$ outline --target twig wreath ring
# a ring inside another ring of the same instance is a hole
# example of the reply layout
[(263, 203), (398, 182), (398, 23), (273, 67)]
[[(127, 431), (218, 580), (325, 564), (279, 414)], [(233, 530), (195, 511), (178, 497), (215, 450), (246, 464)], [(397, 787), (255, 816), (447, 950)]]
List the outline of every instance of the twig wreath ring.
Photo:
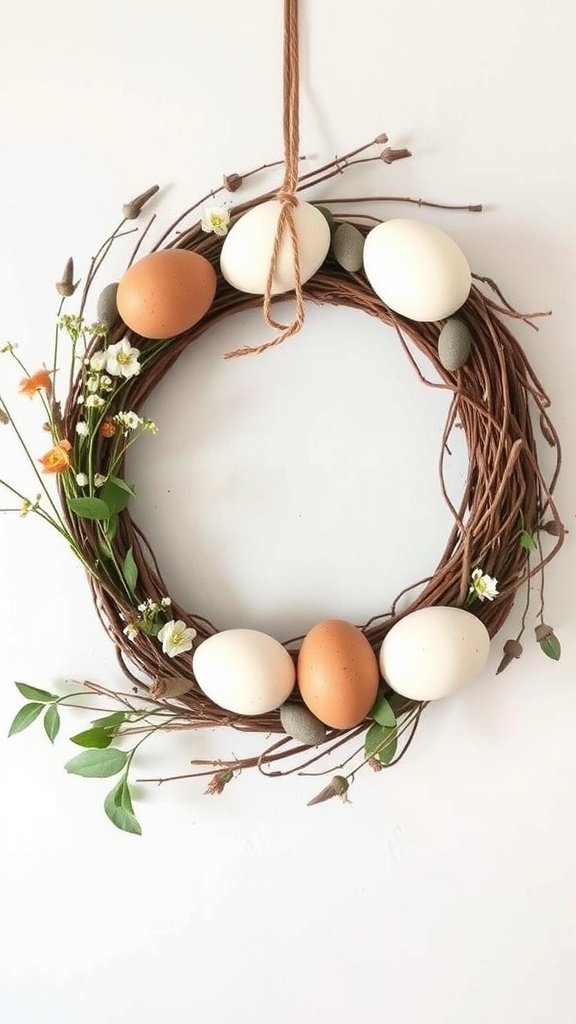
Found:
[[(65, 304), (76, 292), (71, 259), (56, 287), (61, 297), (51, 365), (31, 373), (10, 344), (5, 347), (24, 373), (20, 391), (40, 401), (53, 444), (43, 457), (29, 452), (8, 401), (0, 400), (1, 421), (14, 427), (34, 472), (39, 493), (30, 498), (2, 480), (23, 515), (38, 514), (66, 539), (85, 568), (97, 610), (135, 692), (126, 694), (89, 682), (82, 688), (105, 697), (106, 711), (72, 739), (82, 750), (65, 765), (72, 774), (117, 778), (103, 805), (110, 820), (124, 831), (140, 833), (128, 779), (137, 750), (157, 730), (230, 726), (269, 737), (254, 757), (196, 760), (182, 777), (207, 775), (209, 793), (218, 793), (242, 770), (254, 767), (268, 776), (301, 772), (323, 760), (336, 775), (310, 803), (345, 795), (363, 764), (378, 770), (397, 762), (408, 748), (426, 703), (447, 696), (471, 682), (486, 665), (492, 637), (502, 629), (521, 590), (526, 597), (517, 635), (506, 640), (498, 672), (521, 656), (534, 578), (540, 582), (534, 637), (548, 658), (560, 658), (560, 642), (544, 619), (544, 570), (562, 545), (564, 532), (553, 496), (561, 464), (559, 438), (548, 413), (549, 399), (505, 320), (520, 319), (534, 327), (534, 316), (515, 312), (493, 281), (474, 275), (456, 242), (432, 225), (405, 217), (385, 221), (354, 208), (367, 199), (323, 200), (316, 191), (324, 181), (370, 159), (390, 165), (411, 154), (390, 148), (385, 135), (312, 171), (300, 173), (298, 145), (297, 2), (285, 0), (284, 180), (279, 190), (233, 205), (215, 203), (218, 195), (233, 196), (255, 172), (229, 176), (170, 225), (146, 256), (139, 252), (155, 218), (146, 223), (120, 282), (109, 282), (99, 293), (94, 324), (84, 316), (108, 250), (156, 193), (156, 185), (124, 206), (122, 223), (104, 243), (87, 272), (77, 313), (67, 314)], [(137, 439), (158, 429), (146, 415), (146, 400), (183, 351), (222, 318), (261, 306), (272, 335), (262, 347), (239, 346), (228, 358), (266, 351), (294, 336), (303, 325), (306, 301), (359, 309), (391, 328), (421, 383), (443, 387), (451, 396), (440, 452), (440, 487), (453, 521), (439, 564), (430, 577), (405, 586), (390, 608), (361, 625), (328, 618), (286, 644), (254, 629), (223, 630), (174, 602), (152, 549), (131, 514), (132, 489), (124, 478), (126, 452)], [(18, 733), (42, 715), (46, 733), (54, 741), (60, 725), (59, 708), (75, 699), (18, 683), (26, 701), (10, 730)], [(454, 430), (462, 430), (470, 458), (459, 506), (452, 504), (444, 482), (444, 464)], [(288, 324), (275, 319), (274, 303), (289, 294), (294, 300), (294, 316)], [(546, 476), (537, 459), (540, 435), (554, 452), (553, 470)], [(71, 359), (70, 385), (61, 405), (65, 337)], [(428, 381), (413, 353), (426, 356), (435, 380)], [(389, 200), (435, 206), (404, 197), (370, 197), (376, 206)], [(59, 504), (47, 484), (57, 480)], [(314, 202), (300, 199), (311, 188)]]

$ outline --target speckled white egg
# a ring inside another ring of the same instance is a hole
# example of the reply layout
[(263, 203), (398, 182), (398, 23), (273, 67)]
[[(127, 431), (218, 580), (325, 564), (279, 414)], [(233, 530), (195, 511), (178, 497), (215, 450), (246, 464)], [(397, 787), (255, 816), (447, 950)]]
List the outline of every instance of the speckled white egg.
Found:
[(197, 647), (193, 655), (192, 666), (197, 683), (209, 699), (218, 706), (237, 714), (253, 716), (266, 713), (280, 706), (290, 695), (295, 683), (295, 667), (292, 659), (283, 646), (274, 638), (264, 633), (249, 629), (231, 629), (214, 634)]
[(449, 696), (473, 680), (484, 668), (489, 654), (490, 638), (486, 627), (475, 615), (463, 609), (445, 606), (432, 606), (409, 613), (392, 627), (382, 642), (379, 660), (383, 677), (394, 691), (408, 698), (419, 701), (430, 701)]
[[(232, 226), (223, 243), (220, 259), (220, 267), (225, 280), (239, 291), (254, 294), (265, 294), (281, 203), (277, 200), (270, 200), (251, 209)], [(313, 205), (299, 201), (293, 212), (299, 247), (300, 277), (302, 284), (314, 275), (326, 258), (330, 245), (330, 228), (324, 215)], [(272, 287), (272, 294), (278, 294), (293, 290), (295, 286), (294, 263), (291, 238), (286, 226), (281, 241), (277, 266)]]
[(454, 240), (435, 226), (414, 220), (398, 218), (387, 221), (374, 227), (366, 237), (364, 248), (364, 267), (366, 275), (374, 291), (391, 310), (417, 322), (433, 322), (448, 317), (461, 307), (468, 297), (471, 286), (471, 271), (466, 258)]

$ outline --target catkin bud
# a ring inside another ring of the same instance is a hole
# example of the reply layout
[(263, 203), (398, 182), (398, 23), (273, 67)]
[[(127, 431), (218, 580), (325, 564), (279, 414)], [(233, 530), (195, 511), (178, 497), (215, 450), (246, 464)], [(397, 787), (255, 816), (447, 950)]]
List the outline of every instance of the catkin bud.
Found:
[(242, 186), (243, 182), (243, 178), (236, 173), (231, 173), (233, 174), (223, 176), (223, 185), (226, 190), (230, 192), (235, 192)]
[(158, 700), (164, 697), (171, 698), (179, 697), (190, 691), (193, 685), (192, 680), (182, 677), (164, 677), (158, 676), (153, 681), (149, 689), (150, 697), (154, 700)]
[(307, 806), (312, 806), (328, 800), (335, 796), (339, 796), (343, 802), (348, 802), (347, 792), (349, 788), (349, 782), (344, 776), (334, 776), (330, 784), (321, 791), (318, 795), (308, 802)]
[(549, 535), (557, 537), (563, 537), (566, 531), (563, 525), (557, 520), (550, 520), (540, 526), (540, 529), (548, 533)]
[(74, 284), (73, 279), (74, 270), (73, 259), (71, 256), (67, 261), (60, 281), (56, 283), (56, 288), (59, 294), (64, 297), (70, 297), (74, 292), (78, 283)]
[(128, 220), (135, 219), (139, 216), (144, 206), (155, 193), (160, 189), (157, 184), (152, 186), (144, 192), (122, 206), (123, 217)]
[(499, 674), (507, 668), (514, 659), (520, 658), (523, 652), (523, 648), (520, 642), (516, 639), (508, 639), (504, 645), (504, 655), (495, 673)]
[(535, 629), (535, 633), (536, 641), (540, 643), (555, 633), (552, 627), (543, 623), (538, 625)]
[(380, 159), (384, 161), (387, 164), (391, 164), (396, 161), (402, 159), (409, 157), (413, 154), (407, 149), (400, 149), (396, 150), (389, 148), (384, 149), (380, 155)]

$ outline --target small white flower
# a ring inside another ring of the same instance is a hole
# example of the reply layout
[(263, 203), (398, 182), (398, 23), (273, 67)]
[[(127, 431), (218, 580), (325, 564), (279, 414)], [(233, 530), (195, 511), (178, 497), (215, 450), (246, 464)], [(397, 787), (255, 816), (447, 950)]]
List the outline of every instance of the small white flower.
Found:
[(102, 371), (106, 367), (107, 355), (106, 351), (102, 350), (93, 354), (90, 360), (89, 364), (91, 368), (98, 373)]
[(131, 411), (126, 412), (120, 412), (113, 417), (115, 421), (126, 430), (135, 430), (140, 425), (141, 421), (140, 417), (135, 413)]
[(171, 604), (171, 598), (167, 596), (167, 597), (162, 598), (161, 602), (161, 606), (164, 607), (169, 607)]
[(171, 620), (164, 625), (158, 634), (158, 639), (162, 644), (163, 652), (171, 658), (191, 650), (193, 640), (196, 635), (196, 630), (188, 626), (181, 620)]
[(99, 384), (100, 390), (107, 391), (111, 391), (113, 388), (113, 384), (111, 378), (105, 374), (101, 374)]
[(469, 597), (477, 596), (480, 601), (488, 600), (491, 601), (500, 594), (497, 588), (497, 579), (483, 573), (482, 568), (476, 568), (471, 575), (471, 584), (469, 590)]
[(83, 395), (81, 393), (77, 398), (77, 404), (83, 404), (85, 400)]
[(97, 489), (101, 487), (107, 482), (107, 477), (100, 474), (94, 474), (94, 485)]
[(106, 352), (106, 372), (112, 376), (120, 376), (126, 378), (130, 378), (139, 374), (141, 369), (138, 359), (140, 354), (138, 349), (131, 346), (128, 341), (125, 339), (120, 342), (109, 346)]
[(76, 482), (79, 487), (84, 487), (88, 485), (88, 476), (84, 473), (78, 473), (76, 476)]
[(218, 207), (214, 206), (205, 210), (201, 223), (202, 230), (207, 233), (214, 233), (219, 236), (223, 236), (227, 234), (230, 220), (230, 214), (228, 210), (223, 207)]
[(84, 437), (89, 434), (89, 429), (88, 424), (84, 421), (79, 421), (76, 425), (76, 432), (79, 436)]
[(101, 408), (105, 403), (101, 396), (94, 394), (90, 394), (86, 400), (86, 407), (91, 408)]
[(94, 393), (99, 390), (99, 379), (98, 375), (90, 375), (86, 382), (86, 387), (89, 392)]
[(158, 433), (158, 428), (155, 422), (151, 421), (150, 419), (142, 418), (141, 422), (143, 429), (149, 432), (154, 435)]
[(123, 630), (124, 635), (126, 635), (128, 639), (132, 641), (138, 636), (139, 630), (135, 623), (129, 623)]

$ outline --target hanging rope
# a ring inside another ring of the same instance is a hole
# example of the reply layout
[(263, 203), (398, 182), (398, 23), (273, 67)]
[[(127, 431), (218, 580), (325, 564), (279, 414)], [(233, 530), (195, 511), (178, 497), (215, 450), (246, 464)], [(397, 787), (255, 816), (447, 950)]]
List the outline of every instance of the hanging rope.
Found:
[[(253, 353), (258, 354), (278, 345), (301, 330), (305, 317), (297, 233), (294, 215), (294, 211), (298, 204), (297, 196), (299, 151), (299, 33), (298, 0), (284, 0), (283, 94), (284, 181), (275, 198), (281, 203), (263, 302), (263, 314), (268, 325), (281, 332), (276, 338), (260, 346), (242, 348), (227, 354), (226, 358)], [(295, 282), (294, 289), (296, 306), (295, 315), (291, 323), (287, 324), (277, 321), (272, 314), (272, 291), (281, 247), (287, 231), (290, 240), (293, 262)]]

